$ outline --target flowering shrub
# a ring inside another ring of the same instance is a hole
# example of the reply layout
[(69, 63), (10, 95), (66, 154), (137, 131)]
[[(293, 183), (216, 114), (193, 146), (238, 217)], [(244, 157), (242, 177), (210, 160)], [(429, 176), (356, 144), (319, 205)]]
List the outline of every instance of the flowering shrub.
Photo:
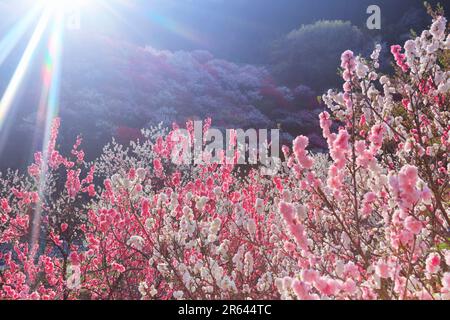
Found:
[[(302, 135), (293, 141), (293, 149), (283, 146), (285, 161), (277, 176), (264, 176), (258, 169), (244, 170), (233, 164), (208, 164), (192, 166), (176, 166), (170, 161), (176, 142), (172, 131), (159, 127), (142, 131), (143, 141), (132, 142), (127, 149), (113, 141), (98, 160), (87, 164), (78, 137), (69, 157), (60, 154), (57, 147), (59, 119), (54, 121), (47, 149), (37, 154), (26, 175), (11, 171), (0, 177), (0, 299), (362, 299), (450, 299), (449, 200), (449, 101), (450, 73), (447, 68), (450, 43), (445, 18), (436, 14), (431, 29), (404, 45), (391, 47), (398, 70), (392, 77), (378, 73), (380, 47), (376, 47), (369, 60), (347, 51), (342, 54), (343, 92), (330, 91), (322, 98), (332, 112), (320, 114), (320, 125), (329, 148), (329, 154), (314, 155), (306, 151), (310, 140)], [(210, 121), (206, 121), (204, 131), (209, 129)], [(185, 127), (192, 132), (192, 122)], [(331, 127), (334, 119), (338, 128)]]

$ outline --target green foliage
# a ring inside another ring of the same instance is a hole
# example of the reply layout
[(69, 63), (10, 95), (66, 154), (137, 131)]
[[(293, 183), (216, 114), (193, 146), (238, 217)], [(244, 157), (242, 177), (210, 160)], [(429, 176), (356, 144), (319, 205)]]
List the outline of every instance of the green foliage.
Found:
[(447, 242), (440, 243), (437, 245), (437, 249), (440, 251), (446, 250), (450, 250), (450, 237), (449, 239), (448, 237)]

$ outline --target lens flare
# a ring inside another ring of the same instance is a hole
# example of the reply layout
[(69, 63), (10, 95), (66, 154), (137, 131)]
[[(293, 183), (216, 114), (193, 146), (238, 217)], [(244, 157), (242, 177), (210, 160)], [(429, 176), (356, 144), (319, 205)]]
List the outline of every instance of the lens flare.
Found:
[[(33, 64), (41, 45), (47, 41), (45, 60), (42, 63), (42, 77), (41, 81), (42, 89), (38, 112), (36, 128), (45, 126), (45, 134), (42, 144), (46, 145), (49, 141), (52, 119), (57, 116), (59, 104), (60, 78), (63, 37), (65, 26), (65, 10), (69, 8), (64, 5), (82, 5), (86, 1), (43, 0), (33, 7), (30, 11), (7, 35), (0, 43), (0, 64), (5, 60), (30, 28), (36, 23), (24, 52), (0, 101), (0, 131), (2, 131), (2, 138), (8, 136), (3, 128), (19, 90), (24, 83), (27, 72)], [(31, 245), (36, 244), (39, 240), (41, 209), (37, 208), (33, 218)], [(42, 193), (45, 179), (41, 177), (41, 184), (38, 191)], [(41, 142), (34, 140), (35, 147)], [(46, 170), (41, 170), (44, 175)], [(2, 145), (0, 143), (0, 152)]]
[[(59, 14), (55, 16), (52, 22), (52, 27), (50, 36), (48, 42), (45, 59), (42, 69), (42, 90), (37, 119), (38, 124), (36, 130), (42, 122), (45, 124), (45, 132), (42, 144), (42, 150), (44, 150), (50, 139), (51, 133), (51, 125), (54, 118), (58, 115), (60, 87), (61, 64), (63, 45), (64, 21), (65, 23), (64, 15)], [(33, 220), (31, 236), (31, 245), (32, 247), (39, 242), (42, 208), (37, 208), (34, 215)], [(44, 152), (44, 160), (41, 169), (41, 174), (38, 194), (43, 197), (46, 182), (45, 177), (47, 173), (45, 164), (50, 156), (47, 152)], [(36, 139), (33, 144), (37, 145), (39, 143)], [(39, 137), (36, 133), (35, 137)]]
[(23, 18), (18, 21), (4, 37), (4, 38), (0, 40), (0, 65), (2, 65), (5, 60), (23, 37), (29, 28), (36, 20), (40, 11), (37, 6), (35, 7), (27, 13)]
[(38, 46), (49, 22), (51, 16), (51, 12), (46, 9), (40, 18), (36, 27), (29, 42), (21, 59), (12, 77), (0, 102), (0, 132), (2, 128), (9, 110), (12, 104), (18, 90), (23, 81)]

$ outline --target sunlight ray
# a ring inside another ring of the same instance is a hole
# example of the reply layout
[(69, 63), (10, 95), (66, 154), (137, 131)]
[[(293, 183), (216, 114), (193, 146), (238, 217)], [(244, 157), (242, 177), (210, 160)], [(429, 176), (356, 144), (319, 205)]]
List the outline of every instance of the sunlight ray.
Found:
[[(64, 15), (56, 13), (55, 18), (52, 23), (52, 29), (48, 43), (45, 61), (42, 72), (42, 83), (43, 85), (37, 119), (38, 124), (35, 128), (39, 128), (39, 123), (44, 122), (45, 126), (45, 132), (42, 144), (42, 150), (44, 150), (50, 139), (51, 133), (51, 125), (54, 118), (58, 115), (60, 92), (61, 64), (63, 45), (64, 21)], [(39, 238), (40, 222), (42, 209), (38, 207), (34, 216), (31, 237), (31, 245), (36, 244)], [(41, 169), (41, 176), (38, 193), (43, 196), (45, 185), (45, 176), (48, 172), (44, 166), (51, 155), (44, 151), (43, 167)], [(39, 136), (36, 133), (35, 137)]]
[(23, 81), (29, 66), (33, 58), (37, 48), (48, 24), (51, 14), (50, 10), (45, 10), (40, 18), (28, 44), (12, 77), (0, 102), (0, 130), (1, 130), (8, 114), (10, 108), (18, 90)]
[(28, 29), (35, 20), (40, 12), (40, 7), (36, 6), (26, 14), (26, 16), (16, 23), (6, 35), (0, 42), (0, 65), (2, 65), (5, 60), (10, 54), (11, 52), (22, 38)]

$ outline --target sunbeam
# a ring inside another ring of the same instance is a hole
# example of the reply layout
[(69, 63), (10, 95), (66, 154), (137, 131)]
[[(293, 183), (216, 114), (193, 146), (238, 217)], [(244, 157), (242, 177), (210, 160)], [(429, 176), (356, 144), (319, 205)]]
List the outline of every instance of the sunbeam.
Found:
[[(44, 137), (42, 143), (43, 151), (50, 140), (52, 120), (58, 115), (61, 71), (61, 63), (63, 44), (63, 39), (65, 20), (64, 14), (56, 14), (53, 19), (51, 33), (48, 42), (46, 55), (44, 64), (42, 68), (42, 90), (37, 119), (37, 124), (36, 129), (40, 127), (40, 122), (45, 124)], [(33, 222), (31, 236), (31, 247), (39, 241), (40, 224), (42, 209), (38, 207), (33, 218)], [(38, 192), (40, 196), (43, 196), (45, 185), (45, 175), (47, 171), (46, 167), (41, 167), (41, 177)], [(44, 159), (43, 164), (47, 163), (47, 159), (51, 156), (48, 152), (44, 152)], [(35, 145), (39, 144), (38, 140), (35, 140)], [(39, 137), (36, 133), (34, 136)]]
[(40, 18), (28, 44), (12, 77), (0, 102), (0, 130), (1, 130), (6, 119), (6, 117), (15, 97), (18, 90), (23, 81), (34, 55), (49, 22), (51, 15), (51, 10), (46, 9)]
[[(35, 6), (30, 12), (25, 19), (20, 22), (0, 44), (1, 51), (0, 62), (4, 60), (26, 31), (36, 17), (36, 12), (42, 13), (38, 20), (37, 24), (22, 56), (0, 102), (0, 130), (2, 130), (12, 105), (19, 89), (23, 83), (37, 50), (43, 39), (46, 31), (49, 25), (51, 26), (50, 34), (44, 63), (42, 69), (42, 89), (37, 120), (38, 124), (35, 128), (39, 128), (39, 122), (45, 124), (45, 133), (42, 145), (48, 144), (50, 133), (50, 126), (53, 118), (58, 114), (60, 82), (61, 58), (65, 16), (64, 13), (65, 8), (60, 5), (64, 2), (54, 1), (42, 1), (39, 6)], [(34, 216), (31, 237), (31, 245), (35, 244), (39, 237), (41, 210), (37, 209)], [(37, 192), (42, 193), (44, 178)], [(40, 142), (35, 140), (34, 145), (37, 146)], [(81, 5), (85, 1), (76, 1)], [(47, 158), (49, 154), (43, 154)], [(42, 170), (44, 175), (46, 170)], [(7, 132), (2, 133), (6, 136)], [(35, 139), (39, 136), (36, 134)], [(0, 151), (2, 147), (0, 144)]]
[(0, 65), (2, 65), (5, 60), (10, 54), (11, 52), (16, 46), (22, 38), (30, 26), (31, 26), (38, 16), (40, 12), (39, 7), (35, 6), (34, 8), (27, 13), (25, 17), (21, 19), (17, 22), (0, 42)]

